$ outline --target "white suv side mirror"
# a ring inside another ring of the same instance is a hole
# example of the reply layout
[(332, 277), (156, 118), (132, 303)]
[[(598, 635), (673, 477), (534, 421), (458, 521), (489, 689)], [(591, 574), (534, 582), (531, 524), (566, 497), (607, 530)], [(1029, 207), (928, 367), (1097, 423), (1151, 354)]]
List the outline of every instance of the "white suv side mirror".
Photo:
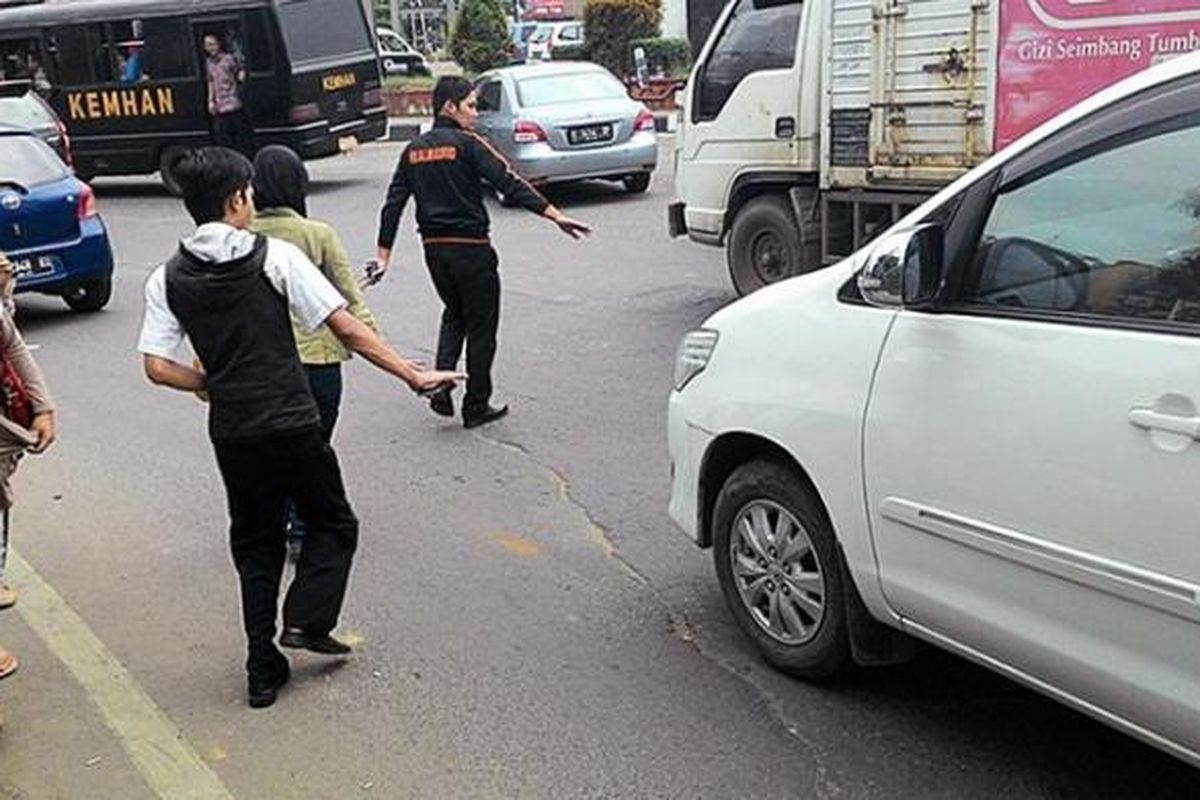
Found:
[(871, 248), (864, 266), (858, 276), (858, 285), (863, 298), (870, 304), (883, 307), (919, 307), (927, 305), (936, 298), (942, 283), (944, 233), (940, 225), (922, 224), (883, 235)]

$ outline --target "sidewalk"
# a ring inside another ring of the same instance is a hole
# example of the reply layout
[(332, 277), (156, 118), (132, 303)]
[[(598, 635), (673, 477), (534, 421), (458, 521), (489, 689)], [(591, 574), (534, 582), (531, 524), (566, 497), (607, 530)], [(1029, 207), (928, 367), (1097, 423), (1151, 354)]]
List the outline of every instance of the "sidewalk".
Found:
[[(397, 142), (407, 142), (429, 129), (433, 119), (425, 117), (391, 117), (389, 121), (388, 132), (384, 141)], [(656, 131), (660, 133), (674, 133), (677, 121), (677, 112), (655, 111)]]

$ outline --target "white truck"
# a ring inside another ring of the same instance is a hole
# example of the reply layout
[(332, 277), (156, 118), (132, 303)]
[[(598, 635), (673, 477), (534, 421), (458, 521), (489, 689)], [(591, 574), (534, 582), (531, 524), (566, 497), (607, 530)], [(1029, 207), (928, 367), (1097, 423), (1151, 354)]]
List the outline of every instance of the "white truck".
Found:
[(853, 252), (937, 190), (1025, 132), (1106, 85), (1166, 58), (1200, 48), (1200, 0), (731, 0), (701, 50), (687, 87), (675, 145), (676, 201), (668, 208), (670, 234), (725, 248), (731, 278), (738, 294), (833, 262)]

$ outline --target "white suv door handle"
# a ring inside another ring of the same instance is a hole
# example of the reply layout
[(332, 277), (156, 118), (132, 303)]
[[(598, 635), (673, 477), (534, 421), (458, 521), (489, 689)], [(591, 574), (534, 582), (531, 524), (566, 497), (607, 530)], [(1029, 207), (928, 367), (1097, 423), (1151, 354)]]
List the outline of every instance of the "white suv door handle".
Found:
[(1128, 417), (1130, 423), (1140, 428), (1151, 430), (1159, 430), (1200, 439), (1200, 417), (1192, 416), (1181, 416), (1162, 413), (1150, 408), (1135, 408), (1130, 410)]

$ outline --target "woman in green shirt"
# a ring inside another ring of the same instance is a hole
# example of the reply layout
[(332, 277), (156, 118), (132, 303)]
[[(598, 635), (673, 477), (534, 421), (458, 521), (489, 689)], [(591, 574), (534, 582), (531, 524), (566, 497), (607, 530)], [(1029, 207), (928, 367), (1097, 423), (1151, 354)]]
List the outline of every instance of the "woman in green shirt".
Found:
[[(308, 218), (306, 200), (309, 178), (306, 168), (295, 152), (285, 146), (271, 145), (259, 151), (254, 161), (253, 189), (258, 210), (252, 228), (255, 232), (292, 243), (305, 253), (347, 300), (349, 312), (378, 333), (378, 327), (354, 275), (349, 258), (339, 236), (329, 224)], [(341, 363), (350, 358), (350, 353), (326, 326), (309, 333), (293, 322), (298, 351), (321, 416), (322, 433), (326, 441), (330, 440), (338, 418), (342, 393)], [(289, 556), (295, 561), (304, 531), (304, 523), (298, 516), (293, 505), (289, 502)]]

